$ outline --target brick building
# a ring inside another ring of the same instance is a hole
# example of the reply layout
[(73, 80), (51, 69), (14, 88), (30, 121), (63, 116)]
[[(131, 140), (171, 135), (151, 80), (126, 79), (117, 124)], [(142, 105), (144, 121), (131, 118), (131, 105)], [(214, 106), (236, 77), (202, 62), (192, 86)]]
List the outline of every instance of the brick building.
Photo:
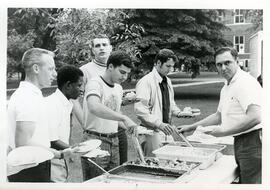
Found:
[[(229, 9), (224, 11), (224, 13), (220, 14), (219, 19), (217, 19), (231, 29), (223, 32), (225, 39), (226, 39), (232, 42), (234, 46), (237, 50), (239, 54), (239, 64), (243, 69), (248, 71), (256, 77), (258, 76), (255, 76), (261, 73), (261, 65), (260, 61), (263, 59), (259, 60), (255, 60), (251, 58), (255, 56), (250, 55), (255, 51), (258, 53), (258, 49), (254, 48), (254, 44), (253, 41), (251, 45), (251, 39), (259, 32), (255, 30), (254, 29), (250, 19), (245, 18), (245, 10), (241, 9)], [(259, 53), (262, 52), (262, 47), (259, 41), (258, 45), (256, 44), (255, 46), (260, 46), (259, 49)], [(259, 39), (262, 41), (262, 38)], [(255, 69), (256, 71), (253, 70)]]

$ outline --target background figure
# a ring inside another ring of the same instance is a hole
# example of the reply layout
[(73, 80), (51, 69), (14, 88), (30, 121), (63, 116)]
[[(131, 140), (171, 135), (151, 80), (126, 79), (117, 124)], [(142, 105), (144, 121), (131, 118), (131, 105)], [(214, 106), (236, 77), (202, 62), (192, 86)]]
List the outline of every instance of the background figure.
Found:
[[(83, 92), (82, 86), (83, 82), (83, 72), (79, 69), (73, 66), (64, 66), (59, 69), (57, 76), (57, 85), (58, 87), (54, 93), (49, 96), (45, 98), (46, 100), (47, 111), (49, 120), (49, 129), (51, 141), (51, 147), (59, 150), (63, 150), (70, 147), (69, 144), (71, 129), (71, 125), (70, 118), (73, 105), (70, 99), (77, 99)], [(51, 160), (51, 180), (54, 182), (67, 182), (68, 172), (67, 163), (70, 159), (63, 158), (61, 159), (55, 159)]]

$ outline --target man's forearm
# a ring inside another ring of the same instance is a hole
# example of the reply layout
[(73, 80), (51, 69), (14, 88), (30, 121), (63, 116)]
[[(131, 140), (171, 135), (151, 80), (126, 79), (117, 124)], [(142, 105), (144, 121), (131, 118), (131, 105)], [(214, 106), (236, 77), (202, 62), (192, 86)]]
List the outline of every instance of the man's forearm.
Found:
[(92, 104), (90, 103), (88, 107), (89, 107), (91, 113), (92, 113), (98, 117), (105, 119), (117, 121), (124, 121), (124, 115), (122, 115), (122, 114), (112, 110), (104, 105), (98, 102), (94, 103), (96, 104)]
[(81, 104), (80, 106), (79, 98), (75, 100), (72, 100), (73, 105), (73, 109), (72, 111), (75, 116), (82, 127), (83, 125), (83, 110)]
[(217, 125), (219, 125), (221, 122), (221, 114), (218, 112), (215, 113), (193, 124), (191, 125), (195, 127), (202, 125), (201, 126)]

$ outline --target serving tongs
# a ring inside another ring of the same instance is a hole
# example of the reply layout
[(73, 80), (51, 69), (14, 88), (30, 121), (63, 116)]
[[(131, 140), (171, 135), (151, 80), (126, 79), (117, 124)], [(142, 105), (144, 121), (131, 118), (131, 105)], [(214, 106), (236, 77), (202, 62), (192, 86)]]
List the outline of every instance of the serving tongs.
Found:
[(142, 149), (138, 139), (136, 136), (132, 135), (132, 139), (135, 149), (137, 152), (139, 156), (140, 161), (145, 164), (146, 164)]
[[(193, 148), (193, 146), (186, 138), (182, 133), (177, 131), (178, 130), (175, 130), (175, 134), (183, 140), (188, 146)], [(175, 129), (176, 129), (176, 128), (175, 127)]]

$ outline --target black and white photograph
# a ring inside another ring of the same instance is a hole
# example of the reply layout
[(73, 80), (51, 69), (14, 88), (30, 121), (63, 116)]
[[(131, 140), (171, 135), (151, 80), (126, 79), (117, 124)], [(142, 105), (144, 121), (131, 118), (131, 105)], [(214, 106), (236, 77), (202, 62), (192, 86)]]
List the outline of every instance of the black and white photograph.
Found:
[(2, 180), (6, 186), (20, 184), (64, 184), (81, 184), (90, 188), (104, 185), (108, 187), (127, 186), (133, 189), (156, 186), (172, 186), (179, 189), (184, 184), (198, 186), (212, 186), (228, 185), (233, 188), (246, 184), (257, 184), (261, 185), (265, 183), (264, 171), (267, 165), (261, 162), (266, 158), (261, 146), (268, 135), (263, 130), (265, 111), (265, 59), (265, 6), (236, 6), (224, 7), (217, 4), (213, 7), (147, 7), (93, 7), (39, 6), (7, 6), (5, 26), (6, 32), (5, 63), (5, 86), (4, 97), (5, 135), (3, 148), (5, 173)]

